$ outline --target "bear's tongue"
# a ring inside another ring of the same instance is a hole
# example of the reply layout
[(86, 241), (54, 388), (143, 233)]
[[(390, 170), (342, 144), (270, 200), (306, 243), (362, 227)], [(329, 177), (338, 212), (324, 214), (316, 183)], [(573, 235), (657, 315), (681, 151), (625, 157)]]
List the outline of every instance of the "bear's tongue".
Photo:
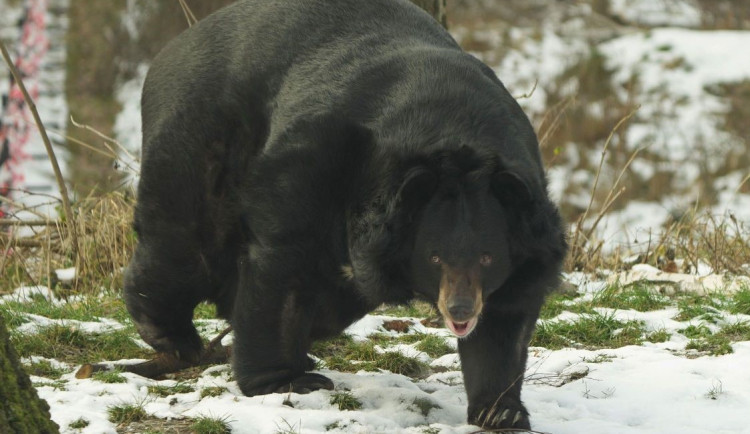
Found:
[(476, 317), (466, 322), (457, 322), (449, 320), (446, 320), (449, 329), (458, 337), (463, 337), (468, 335), (473, 329), (476, 324)]

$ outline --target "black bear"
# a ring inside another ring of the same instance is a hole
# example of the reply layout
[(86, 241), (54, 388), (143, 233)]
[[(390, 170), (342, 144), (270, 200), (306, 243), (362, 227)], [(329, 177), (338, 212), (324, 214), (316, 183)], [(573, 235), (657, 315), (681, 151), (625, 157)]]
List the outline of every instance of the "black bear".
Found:
[(558, 210), (549, 199), (536, 136), (527, 117), (490, 68), (462, 50), (438, 22), (406, 0), (244, 0), (212, 14), (176, 38), (155, 59), (145, 81), (142, 99), (143, 142), (141, 174), (134, 225), (140, 240), (126, 274), (124, 295), (129, 311), (143, 339), (157, 350), (191, 361), (201, 353), (201, 342), (192, 322), (193, 308), (204, 299), (215, 303), (234, 328), (233, 369), (240, 388), (247, 396), (292, 390), (301, 393), (334, 387), (330, 379), (315, 373), (307, 352), (312, 341), (333, 336), (382, 303), (403, 303), (418, 297), (433, 302), (458, 340), (471, 423), (490, 428), (530, 428), (528, 414), (520, 398), (528, 344), (546, 293), (557, 285), (567, 243)]

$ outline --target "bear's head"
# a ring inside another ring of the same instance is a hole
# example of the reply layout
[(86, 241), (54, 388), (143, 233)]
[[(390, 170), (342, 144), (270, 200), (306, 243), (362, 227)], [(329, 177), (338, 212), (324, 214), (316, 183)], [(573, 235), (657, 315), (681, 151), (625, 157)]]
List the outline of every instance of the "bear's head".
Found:
[(410, 273), (415, 292), (436, 302), (448, 328), (458, 337), (467, 337), (477, 324), (486, 300), (508, 280), (517, 262), (512, 244), (514, 237), (511, 232), (518, 229), (519, 218), (531, 205), (533, 198), (529, 188), (519, 176), (506, 170), (483, 167), (470, 171), (446, 170), (444, 166), (436, 173), (436, 169), (418, 168), (406, 176), (401, 193), (404, 203), (421, 203), (414, 222), (414, 245), (410, 260)]

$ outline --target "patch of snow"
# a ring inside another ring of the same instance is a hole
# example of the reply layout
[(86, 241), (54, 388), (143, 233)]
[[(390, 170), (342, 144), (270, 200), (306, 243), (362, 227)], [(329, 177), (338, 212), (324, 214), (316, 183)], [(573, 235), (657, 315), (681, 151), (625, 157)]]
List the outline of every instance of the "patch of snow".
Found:
[(75, 279), (76, 275), (76, 267), (69, 267), (71, 268), (59, 269), (55, 270), (55, 273), (58, 279), (63, 282), (71, 282)]
[(689, 27), (698, 27), (701, 23), (701, 13), (697, 4), (692, 0), (669, 1), (657, 0), (609, 0), (609, 12), (627, 22), (647, 26), (666, 26)]

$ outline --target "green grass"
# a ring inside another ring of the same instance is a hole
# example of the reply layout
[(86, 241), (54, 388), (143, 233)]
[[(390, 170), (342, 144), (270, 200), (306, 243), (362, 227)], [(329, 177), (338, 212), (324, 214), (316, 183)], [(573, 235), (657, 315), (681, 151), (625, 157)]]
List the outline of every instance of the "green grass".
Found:
[(679, 311), (678, 315), (674, 317), (675, 320), (680, 321), (699, 320), (714, 323), (720, 318), (722, 306), (719, 300), (713, 297), (694, 295), (686, 295), (680, 297), (677, 301), (677, 306)]
[(110, 406), (107, 410), (109, 421), (116, 424), (125, 424), (140, 421), (148, 417), (148, 415), (142, 405), (130, 404), (122, 404), (120, 405)]
[(343, 334), (333, 338), (314, 342), (311, 346), (310, 353), (324, 360), (329, 357), (338, 356), (345, 352), (347, 348), (354, 344), (353, 339), (348, 335)]
[(74, 429), (82, 429), (88, 426), (91, 423), (86, 419), (82, 417), (81, 417), (72, 422), (68, 425), (69, 428)]
[(629, 345), (638, 345), (642, 343), (645, 330), (642, 322), (632, 321), (622, 321), (615, 319), (613, 315), (596, 314), (581, 315), (575, 322), (564, 321), (544, 322), (538, 325), (531, 341), (531, 345), (554, 350), (569, 347), (581, 347), (589, 349), (618, 348)]
[[(66, 319), (82, 321), (97, 321), (103, 317), (115, 319), (121, 321), (128, 319), (129, 315), (121, 298), (115, 294), (105, 293), (97, 297), (91, 296), (72, 299), (70, 301), (52, 302), (43, 296), (39, 295), (32, 297), (32, 300), (27, 302), (9, 301), (0, 305), (0, 314), (12, 318), (21, 314), (33, 314), (42, 316), (52, 319)], [(16, 315), (6, 315), (6, 312), (12, 312)]]
[(732, 295), (731, 300), (729, 307), (729, 311), (732, 313), (750, 315), (750, 287), (745, 286), (739, 290), (739, 291)]
[(588, 358), (586, 357), (582, 358), (582, 361), (588, 363), (596, 363), (594, 364), (603, 363), (607, 363), (612, 361), (615, 357), (610, 355), (604, 354), (598, 354), (592, 358)]
[(664, 329), (660, 329), (652, 332), (648, 334), (645, 338), (646, 341), (654, 343), (661, 343), (666, 342), (673, 336), (669, 332)]
[(28, 334), (11, 333), (11, 340), (19, 354), (23, 357), (34, 355), (55, 359), (72, 364), (93, 363), (108, 360), (116, 360), (130, 358), (146, 358), (151, 355), (151, 351), (138, 346), (133, 339), (134, 333), (126, 329), (97, 334), (86, 333), (72, 326), (55, 325), (40, 329), (38, 333)]
[(69, 371), (63, 368), (57, 367), (47, 360), (40, 360), (38, 361), (23, 365), (26, 371), (30, 375), (32, 375), (56, 380)]
[(212, 303), (206, 302), (202, 302), (197, 305), (194, 311), (194, 319), (213, 319), (217, 318), (217, 311), (216, 306)]
[(34, 387), (38, 388), (43, 387), (50, 387), (56, 390), (60, 390), (64, 391), (67, 390), (67, 380), (55, 380), (57, 381), (47, 382), (46, 381), (40, 382), (33, 382)]
[(423, 318), (435, 316), (437, 315), (437, 311), (429, 303), (421, 301), (412, 301), (411, 303), (404, 305), (383, 305), (377, 308), (373, 313), (380, 315), (392, 316), (395, 317), (410, 317)]
[(190, 393), (195, 391), (194, 387), (188, 384), (184, 383), (178, 383), (172, 386), (166, 386), (160, 385), (148, 386), (148, 392), (161, 397), (165, 397), (176, 394)]
[(625, 310), (631, 309), (642, 312), (657, 310), (662, 309), (672, 303), (669, 299), (651, 290), (648, 284), (637, 282), (631, 285), (625, 286), (616, 285), (610, 286), (598, 293), (590, 303), (591, 306)]
[(570, 295), (555, 293), (548, 296), (540, 312), (540, 318), (545, 319), (550, 319), (559, 315), (564, 311), (583, 314), (584, 313), (593, 313), (594, 311), (588, 303), (577, 301), (579, 302), (572, 302), (581, 296), (577, 295)]
[(409, 408), (421, 414), (425, 417), (428, 417), (431, 410), (436, 409), (441, 409), (441, 407), (429, 398), (415, 398), (412, 402)]
[(201, 389), (200, 396), (201, 399), (208, 397), (217, 397), (228, 391), (227, 387), (215, 386), (211, 387), (206, 387)]
[(422, 339), (415, 345), (416, 349), (425, 353), (433, 358), (437, 358), (447, 354), (455, 353), (456, 351), (443, 337), (435, 335), (424, 335)]
[(227, 418), (199, 417), (195, 419), (190, 428), (194, 434), (230, 434), (231, 430), (229, 426)]
[[(379, 353), (375, 348), (376, 343), (371, 340), (358, 342), (347, 336), (342, 336), (330, 340), (314, 343), (310, 352), (323, 360), (328, 369), (344, 372), (373, 371), (381, 369), (415, 378), (421, 377), (430, 372), (430, 368), (424, 363), (396, 352)], [(439, 351), (437, 340), (427, 344), (430, 350)], [(375, 340), (381, 343), (385, 341), (387, 337), (378, 335)]]
[(413, 358), (407, 357), (397, 352), (387, 352), (378, 355), (377, 359), (372, 363), (373, 367), (414, 378), (420, 378), (425, 376), (431, 371), (428, 365)]
[(745, 341), (750, 341), (750, 322), (739, 322), (722, 327), (720, 331), (717, 334), (725, 337), (734, 342)]
[(351, 392), (347, 391), (342, 391), (340, 392), (336, 392), (331, 396), (330, 400), (330, 404), (336, 406), (339, 410), (344, 411), (358, 410), (362, 408), (362, 404)]
[(29, 321), (25, 314), (12, 309), (8, 306), (8, 302), (0, 304), (0, 316), (3, 317), (8, 328), (11, 330)]
[(678, 331), (688, 338), (692, 339), (710, 337), (712, 334), (711, 330), (704, 324), (695, 325), (691, 324), (685, 328)]
[(718, 356), (732, 353), (733, 351), (730, 339), (724, 336), (716, 334), (703, 338), (698, 338), (690, 340), (686, 346), (687, 351), (691, 349), (707, 353), (714, 356)]
[(98, 381), (111, 384), (120, 383), (125, 383), (128, 381), (126, 377), (123, 376), (121, 371), (117, 370), (110, 371), (106, 371), (96, 372), (92, 375), (91, 379)]

